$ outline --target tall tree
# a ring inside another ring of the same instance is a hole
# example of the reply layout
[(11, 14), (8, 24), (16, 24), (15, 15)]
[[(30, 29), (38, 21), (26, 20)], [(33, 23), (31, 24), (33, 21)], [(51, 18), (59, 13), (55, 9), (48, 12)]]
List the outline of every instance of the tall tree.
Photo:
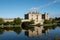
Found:
[(18, 18), (14, 18), (14, 23), (18, 25), (21, 24), (21, 20), (18, 16)]

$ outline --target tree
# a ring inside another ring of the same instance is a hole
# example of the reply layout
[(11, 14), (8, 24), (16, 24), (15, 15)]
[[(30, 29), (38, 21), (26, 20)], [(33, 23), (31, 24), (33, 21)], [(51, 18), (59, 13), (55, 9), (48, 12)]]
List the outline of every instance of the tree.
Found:
[(11, 23), (9, 22), (4, 22), (4, 25), (9, 25)]
[(42, 25), (39, 23), (37, 24), (35, 25), (39, 27)]
[(19, 18), (14, 18), (14, 23), (18, 25), (22, 24), (21, 23), (21, 19), (18, 17)]
[(53, 22), (50, 20), (46, 20), (45, 19), (44, 24), (49, 24)]
[(52, 23), (56, 23), (56, 20), (54, 19), (53, 18)]
[(12, 25), (16, 25), (15, 24), (13, 21), (9, 23)]
[(32, 27), (31, 23), (27, 21), (25, 23), (24, 21), (21, 25), (22, 28), (27, 30), (30, 29), (34, 29), (34, 27)]
[(32, 20), (31, 19), (30, 24), (34, 24), (34, 20)]
[(3, 18), (0, 18), (0, 24), (3, 24), (4, 22)]
[(22, 22), (21, 28), (22, 27), (24, 29), (28, 30), (30, 23), (31, 22), (26, 21), (28, 22)]
[(14, 25), (14, 24), (13, 20), (12, 22), (4, 22), (4, 25), (10, 25), (8, 24), (13, 25)]

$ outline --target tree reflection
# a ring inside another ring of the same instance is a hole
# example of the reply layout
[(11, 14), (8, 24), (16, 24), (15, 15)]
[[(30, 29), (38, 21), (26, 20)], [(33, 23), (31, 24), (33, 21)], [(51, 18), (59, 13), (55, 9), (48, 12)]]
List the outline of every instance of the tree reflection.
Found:
[(55, 25), (51, 26), (44, 26), (44, 30), (42, 30), (42, 33), (46, 33), (45, 34), (49, 33), (49, 30), (52, 29), (54, 30), (57, 26)]
[(3, 27), (5, 28), (0, 28), (0, 34), (3, 34), (3, 32), (11, 30), (12, 31), (14, 31), (18, 34), (20, 34), (21, 30), (22, 31), (21, 27)]
[(3, 34), (4, 30), (5, 29), (0, 28), (0, 35)]
[(50, 29), (54, 29), (58, 26), (54, 25), (52, 26), (44, 26), (44, 28), (45, 30)]
[(19, 33), (23, 30), (19, 27), (15, 28), (12, 30), (14, 31), (18, 34), (21, 34)]

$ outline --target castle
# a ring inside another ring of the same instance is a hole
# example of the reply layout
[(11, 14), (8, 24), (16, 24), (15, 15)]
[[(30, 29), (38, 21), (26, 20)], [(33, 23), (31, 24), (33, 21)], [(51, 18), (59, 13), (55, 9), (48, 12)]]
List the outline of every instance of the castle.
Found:
[(44, 20), (49, 20), (49, 14), (45, 12), (46, 13), (42, 14), (38, 12), (30, 12), (26, 14), (25, 13), (25, 17), (22, 21), (22, 22), (27, 21), (29, 21), (34, 20), (35, 24), (39, 24), (37, 23), (43, 24)]

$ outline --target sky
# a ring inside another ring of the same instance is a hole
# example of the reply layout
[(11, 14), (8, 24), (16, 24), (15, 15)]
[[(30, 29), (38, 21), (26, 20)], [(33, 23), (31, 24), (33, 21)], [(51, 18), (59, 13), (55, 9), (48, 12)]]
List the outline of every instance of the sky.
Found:
[(4, 18), (16, 18), (17, 17), (24, 18), (24, 14), (28, 13), (30, 11), (36, 10), (42, 14), (45, 12), (50, 14), (48, 15), (51, 17), (60, 17), (60, 0), (0, 0), (0, 19), (1, 17)]

